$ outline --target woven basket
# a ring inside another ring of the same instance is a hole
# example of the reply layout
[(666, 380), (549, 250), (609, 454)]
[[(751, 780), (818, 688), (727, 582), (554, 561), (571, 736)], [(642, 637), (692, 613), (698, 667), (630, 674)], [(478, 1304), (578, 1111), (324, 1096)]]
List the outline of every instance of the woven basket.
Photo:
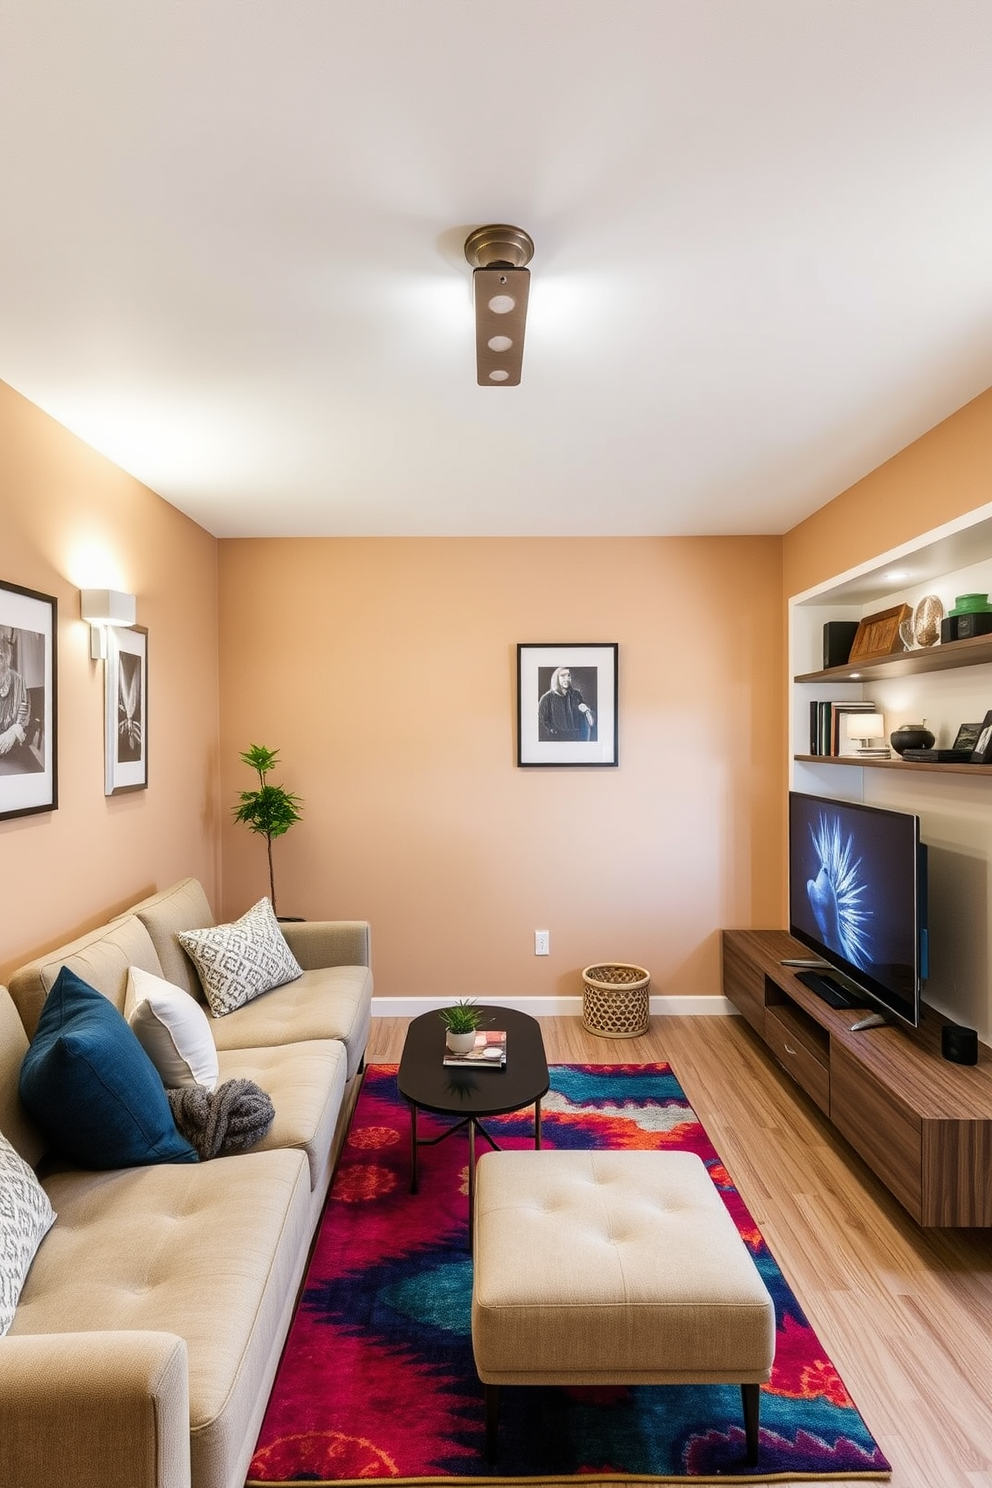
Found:
[(622, 963), (610, 963), (590, 966), (583, 971), (583, 1026), (598, 1037), (629, 1038), (645, 1033), (649, 1026), (649, 972), (640, 967)]

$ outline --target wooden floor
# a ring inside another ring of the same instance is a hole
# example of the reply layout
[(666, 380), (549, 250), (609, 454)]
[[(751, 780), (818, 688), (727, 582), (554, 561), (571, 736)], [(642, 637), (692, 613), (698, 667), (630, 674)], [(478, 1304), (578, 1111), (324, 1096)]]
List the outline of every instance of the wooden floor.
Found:
[[(893, 1488), (992, 1488), (992, 1231), (921, 1231), (776, 1064), (740, 1017), (655, 1017), (646, 1036), (624, 1041), (594, 1037), (574, 1018), (540, 1018), (549, 1062), (618, 1063), (668, 1061), (876, 1439), (891, 1462)], [(406, 1019), (375, 1019), (367, 1057), (369, 1063), (399, 1062)]]

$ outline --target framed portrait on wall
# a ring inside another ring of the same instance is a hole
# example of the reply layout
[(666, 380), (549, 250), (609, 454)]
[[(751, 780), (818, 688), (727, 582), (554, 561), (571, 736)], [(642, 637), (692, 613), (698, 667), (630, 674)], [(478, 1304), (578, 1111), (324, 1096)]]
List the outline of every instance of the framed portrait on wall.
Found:
[(148, 673), (147, 631), (144, 627), (109, 627), (105, 688), (105, 795), (110, 796), (144, 789), (148, 786), (147, 727)]
[(0, 819), (56, 810), (57, 806), (57, 699), (56, 695), (57, 607), (56, 598), (0, 580)]
[(526, 643), (517, 646), (517, 729), (519, 766), (616, 766), (618, 762), (618, 643)]

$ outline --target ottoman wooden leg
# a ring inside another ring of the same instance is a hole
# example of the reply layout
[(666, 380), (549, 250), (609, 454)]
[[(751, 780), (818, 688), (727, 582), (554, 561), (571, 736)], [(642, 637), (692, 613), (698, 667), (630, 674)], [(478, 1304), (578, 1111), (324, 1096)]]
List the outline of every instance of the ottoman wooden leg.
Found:
[(760, 1388), (758, 1384), (746, 1384), (741, 1384), (741, 1390), (746, 1439), (746, 1466), (754, 1466), (758, 1464), (759, 1445)]
[(490, 1462), (495, 1462), (497, 1456), (498, 1442), (499, 1400), (499, 1386), (495, 1384), (485, 1384), (485, 1391), (486, 1433), (485, 1442), (485, 1457)]

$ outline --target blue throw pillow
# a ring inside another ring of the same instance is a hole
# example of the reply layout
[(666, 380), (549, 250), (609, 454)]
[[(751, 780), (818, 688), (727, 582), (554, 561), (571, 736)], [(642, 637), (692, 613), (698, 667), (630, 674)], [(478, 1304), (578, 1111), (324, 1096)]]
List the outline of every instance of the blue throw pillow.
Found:
[(20, 1093), (24, 1106), (53, 1146), (86, 1168), (111, 1169), (172, 1162), (189, 1163), (198, 1161), (195, 1149), (178, 1133), (160, 1075), (123, 1016), (110, 1001), (67, 968), (63, 966), (44, 1004), (38, 1026), (20, 1070)]

